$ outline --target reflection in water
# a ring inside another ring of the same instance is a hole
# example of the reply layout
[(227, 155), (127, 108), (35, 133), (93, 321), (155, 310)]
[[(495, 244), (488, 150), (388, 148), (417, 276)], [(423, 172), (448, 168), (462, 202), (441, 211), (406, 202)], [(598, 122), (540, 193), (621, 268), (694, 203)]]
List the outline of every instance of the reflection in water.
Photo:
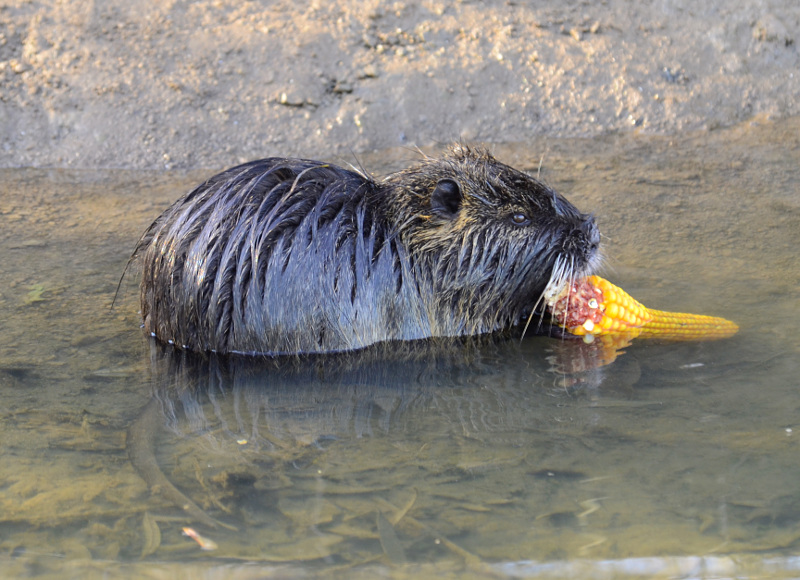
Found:
[[(587, 478), (583, 473), (528, 463), (539, 453), (528, 448), (551, 424), (549, 405), (539, 405), (543, 397), (563, 396), (595, 384), (601, 375), (596, 369), (574, 377), (563, 391), (564, 377), (552, 373), (544, 356), (526, 356), (518, 341), (483, 341), (424, 342), (381, 345), (356, 353), (299, 358), (204, 357), (151, 343), (151, 359), (156, 393), (128, 431), (128, 451), (133, 463), (150, 487), (181, 508), (188, 518), (213, 530), (226, 529), (220, 555), (263, 561), (331, 559), (354, 566), (385, 554), (390, 561), (427, 560), (436, 551), (450, 552), (472, 568), (485, 568), (481, 558), (446, 537), (448, 532), (463, 536), (477, 517), (493, 513), (495, 506), (514, 504), (507, 491), (474, 486), (474, 481), (520, 471), (539, 479), (572, 480)], [(166, 426), (172, 456), (181, 457), (170, 470), (209, 512), (178, 489), (163, 473), (156, 458), (159, 426)], [(582, 509), (576, 514), (548, 514), (546, 518), (575, 524), (594, 510)], [(464, 511), (449, 527), (440, 530), (443, 512)], [(553, 344), (558, 349), (581, 348), (582, 341)], [(441, 495), (452, 500), (441, 504)]]

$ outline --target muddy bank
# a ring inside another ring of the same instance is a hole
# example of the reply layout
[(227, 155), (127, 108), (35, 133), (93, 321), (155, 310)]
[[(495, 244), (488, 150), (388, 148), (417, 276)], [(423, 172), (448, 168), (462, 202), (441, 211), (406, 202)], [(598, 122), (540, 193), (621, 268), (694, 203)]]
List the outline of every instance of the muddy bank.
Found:
[(620, 131), (670, 133), (726, 126), (754, 116), (780, 118), (800, 113), (796, 97), (800, 92), (798, 41), (800, 6), (794, 0), (744, 1), (732, 6), (686, 0), (640, 3), (617, 0), (589, 4), (582, 2), (429, 1), (384, 3), (373, 0), (313, 1), (304, 6), (285, 0), (275, 2), (112, 0), (100, 3), (66, 3), (53, 0), (9, 0), (0, 7), (0, 166), (167, 168), (219, 167), (272, 154), (353, 159), (350, 153), (400, 146), (426, 146), (455, 139), (489, 142), (527, 141), (543, 136), (590, 136)]

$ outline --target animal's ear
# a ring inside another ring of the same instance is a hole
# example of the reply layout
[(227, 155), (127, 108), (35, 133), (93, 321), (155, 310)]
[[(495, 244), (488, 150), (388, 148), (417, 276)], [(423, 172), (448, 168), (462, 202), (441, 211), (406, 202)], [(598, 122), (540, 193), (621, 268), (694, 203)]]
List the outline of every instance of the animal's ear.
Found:
[(433, 213), (442, 217), (452, 218), (457, 214), (461, 207), (463, 198), (460, 186), (454, 180), (448, 179), (441, 179), (437, 184), (431, 196), (431, 209)]

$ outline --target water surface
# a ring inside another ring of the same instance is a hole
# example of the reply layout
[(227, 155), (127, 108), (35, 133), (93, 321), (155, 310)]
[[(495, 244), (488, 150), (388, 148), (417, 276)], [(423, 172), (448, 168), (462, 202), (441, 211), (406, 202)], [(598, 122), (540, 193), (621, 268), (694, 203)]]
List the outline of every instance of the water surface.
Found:
[[(636, 341), (607, 366), (571, 373), (586, 350), (545, 338), (488, 342), (437, 349), (392, 349), (300, 366), (176, 358), (150, 342), (139, 330), (135, 274), (124, 284), (113, 310), (110, 306), (128, 256), (142, 230), (178, 195), (207, 175), (116, 171), (0, 170), (0, 309), (0, 438), (0, 567), (8, 577), (262, 577), (271, 572), (289, 577), (321, 574), (346, 578), (452, 576), (587, 577), (796, 575), (800, 530), (798, 383), (800, 258), (800, 119), (778, 123), (754, 122), (727, 130), (669, 139), (631, 136), (588, 141), (546, 141), (495, 147), (498, 158), (541, 176), (582, 209), (594, 212), (604, 236), (605, 275), (651, 307), (721, 315), (741, 324), (738, 336), (719, 342), (661, 344)], [(151, 452), (165, 481), (150, 488), (128, 457)], [(378, 174), (403, 164), (413, 153), (370, 155), (360, 161)], [(188, 525), (218, 546), (206, 552), (180, 531)], [(174, 486), (198, 511), (183, 510), (165, 486)]]

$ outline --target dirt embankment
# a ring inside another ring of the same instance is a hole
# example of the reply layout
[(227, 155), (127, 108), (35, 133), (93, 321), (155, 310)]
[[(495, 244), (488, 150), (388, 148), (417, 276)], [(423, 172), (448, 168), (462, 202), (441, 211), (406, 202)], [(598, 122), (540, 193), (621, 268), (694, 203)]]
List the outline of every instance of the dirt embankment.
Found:
[(0, 7), (0, 166), (214, 168), (273, 154), (328, 157), (403, 145), (426, 145), (458, 139), (488, 142), (526, 141), (541, 136), (575, 136), (634, 130), (667, 133), (728, 125), (756, 115), (787, 116), (798, 115), (800, 3), (795, 0), (749, 0), (733, 3), (689, 0), (637, 3), (621, 0), (598, 2), (460, 1), (383, 2), (367, 0), (251, 2), (235, 0), (66, 2), (61, 0), (6, 0)]

